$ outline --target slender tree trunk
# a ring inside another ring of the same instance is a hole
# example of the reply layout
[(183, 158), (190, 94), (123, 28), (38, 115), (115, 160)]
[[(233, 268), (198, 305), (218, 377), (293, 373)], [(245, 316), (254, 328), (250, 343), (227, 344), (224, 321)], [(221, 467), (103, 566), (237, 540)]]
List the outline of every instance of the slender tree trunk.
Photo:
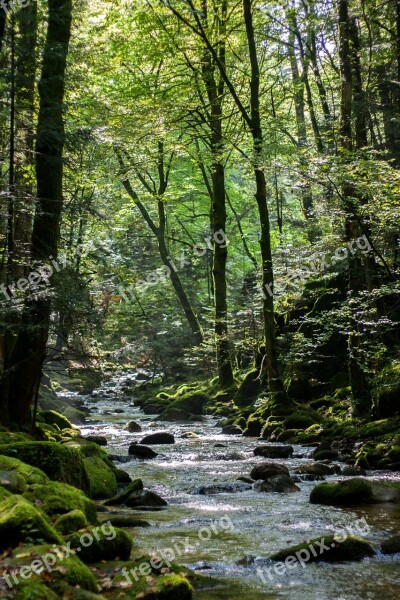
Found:
[[(307, 144), (307, 132), (305, 115), (304, 84), (302, 77), (300, 75), (295, 49), (296, 34), (291, 27), (289, 35), (289, 55), (291, 68), (296, 119), (298, 145), (300, 156), (300, 164), (303, 171), (307, 172), (307, 160), (304, 154)], [(303, 214), (308, 222), (307, 233), (310, 242), (315, 241), (318, 237), (315, 226), (314, 209), (313, 197), (310, 184), (307, 182), (302, 185), (301, 192)]]
[(15, 244), (16, 276), (21, 277), (27, 274), (33, 221), (34, 199), (33, 182), (30, 175), (34, 164), (34, 97), (36, 66), (37, 24), (37, 2), (31, 2), (27, 7), (23, 8), (17, 13), (16, 20), (19, 27), (17, 48), (16, 81), (16, 144), (20, 154), (25, 157), (16, 164), (15, 181), (15, 197), (16, 197), (14, 234), (15, 238)]
[(269, 389), (276, 396), (275, 401), (277, 409), (287, 400), (279, 370), (277, 345), (275, 327), (273, 289), (274, 281), (269, 214), (267, 200), (267, 189), (265, 175), (263, 168), (263, 136), (260, 111), (260, 74), (254, 32), (251, 0), (243, 0), (244, 18), (245, 22), (251, 68), (250, 94), (251, 132), (253, 140), (254, 166), (254, 171), (256, 186), (256, 200), (258, 208), (261, 229), (260, 244), (262, 263), (263, 308), (264, 333), (266, 350), (266, 367)]
[[(354, 148), (352, 125), (353, 101), (353, 83), (351, 39), (351, 24), (348, 11), (348, 0), (339, 0), (339, 44), (341, 83), (341, 105), (340, 142), (343, 164), (350, 159)], [(362, 337), (357, 317), (353, 314), (350, 325), (351, 329), (348, 340), (349, 356), (349, 373), (353, 399), (353, 410), (356, 415), (367, 414), (371, 407), (371, 398), (367, 378), (361, 363), (360, 351), (362, 342)], [(352, 184), (343, 184), (342, 189), (342, 194), (347, 214), (345, 226), (347, 241), (352, 242), (361, 236), (360, 222), (357, 218), (356, 191)], [(357, 295), (364, 289), (363, 266), (359, 253), (349, 253), (348, 266), (349, 270), (350, 308), (355, 313), (354, 307), (357, 303)]]
[[(122, 184), (129, 195), (134, 201), (146, 223), (157, 240), (160, 256), (163, 263), (168, 269), (173, 287), (181, 306), (193, 335), (195, 343), (199, 346), (203, 341), (203, 332), (199, 321), (174, 265), (173, 261), (169, 256), (165, 234), (166, 221), (163, 197), (167, 188), (168, 180), (168, 174), (165, 173), (164, 158), (164, 151), (163, 142), (159, 142), (158, 149), (158, 162), (159, 188), (156, 195), (153, 189), (149, 186), (141, 175), (136, 171), (137, 176), (148, 192), (157, 198), (159, 225), (156, 224), (145, 207), (140, 200), (138, 195), (132, 186), (129, 178), (125, 174)], [(121, 149), (115, 147), (114, 150), (122, 171), (125, 173), (127, 169), (123, 157)]]
[[(222, 124), (223, 111), (222, 105), (224, 90), (224, 82), (221, 76), (218, 84), (215, 75), (215, 68), (210, 53), (206, 50), (204, 55), (202, 73), (210, 106), (209, 126), (211, 131), (210, 136), (210, 143), (212, 158), (211, 172), (212, 184), (211, 224), (213, 234), (220, 232), (226, 233), (226, 208), (225, 169), (223, 159), (224, 144)], [(214, 235), (213, 254), (213, 263), (212, 267), (215, 310), (214, 324), (217, 366), (220, 386), (229, 387), (233, 382), (233, 374), (228, 335), (227, 308), (226, 266), (227, 258), (227, 245), (219, 243)], [(222, 0), (220, 10), (217, 16), (219, 24), (217, 32), (218, 37), (217, 50), (221, 64), (225, 68), (225, 25), (227, 9), (227, 0)], [(207, 2), (203, 0), (203, 9), (205, 29), (207, 29), (208, 16), (207, 11)]]
[[(62, 204), (62, 182), (63, 168), (62, 159), (64, 143), (63, 101), (66, 64), (70, 37), (72, 5), (71, 0), (48, 0), (48, 24), (39, 89), (40, 102), (36, 141), (36, 161), (37, 203), (32, 235), (31, 256), (34, 268), (39, 264), (48, 263), (51, 257), (57, 256), (60, 223)], [(11, 420), (20, 424), (31, 420), (31, 407), (36, 397), (40, 382), (42, 366), (46, 355), (46, 347), (50, 322), (51, 300), (48, 294), (44, 296), (28, 299), (25, 306), (22, 323), (11, 358), (10, 384), (8, 400)]]

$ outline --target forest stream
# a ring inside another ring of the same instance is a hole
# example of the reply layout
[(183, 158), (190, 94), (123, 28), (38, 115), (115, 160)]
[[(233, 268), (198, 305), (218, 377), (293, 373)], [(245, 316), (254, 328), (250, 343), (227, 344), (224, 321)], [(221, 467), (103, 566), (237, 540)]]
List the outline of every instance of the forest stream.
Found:
[[(248, 476), (253, 466), (264, 459), (252, 455), (258, 439), (234, 435), (222, 435), (214, 417), (203, 417), (200, 422), (176, 423), (156, 421), (156, 416), (144, 414), (134, 403), (134, 396), (123, 401), (119, 390), (127, 378), (126, 373), (104, 384), (90, 396), (79, 396), (92, 411), (81, 435), (100, 435), (108, 438), (107, 453), (126, 457), (123, 463), (117, 465), (127, 471), (132, 478), (142, 478), (146, 487), (160, 494), (168, 503), (167, 509), (150, 511), (123, 510), (151, 523), (151, 527), (139, 527), (129, 530), (134, 540), (134, 557), (147, 552), (159, 552), (178, 543), (176, 561), (212, 578), (212, 583), (194, 594), (197, 600), (231, 599), (288, 598), (294, 600), (325, 600), (394, 599), (400, 597), (400, 568), (396, 557), (381, 554), (378, 549), (379, 542), (392, 533), (398, 531), (400, 523), (400, 505), (387, 503), (351, 509), (309, 504), (309, 495), (316, 482), (300, 481), (300, 493), (276, 494), (258, 493), (251, 489), (229, 493), (200, 494), (201, 488), (229, 484), (247, 487), (236, 479), (240, 476)], [(357, 523), (363, 531), (354, 531), (372, 542), (378, 554), (359, 562), (332, 563), (327, 562), (309, 563), (280, 575), (265, 570), (272, 564), (266, 557), (283, 548), (320, 535), (346, 530)], [(128, 456), (128, 446), (148, 433), (162, 430), (174, 433), (175, 444), (154, 447), (160, 455), (151, 460), (140, 460)], [(276, 461), (291, 469), (310, 460), (311, 448), (295, 445), (293, 459)], [(122, 428), (131, 418), (141, 425), (142, 433), (130, 433)], [(400, 474), (378, 471), (367, 474), (384, 479), (400, 480)], [(182, 439), (182, 434), (191, 431), (199, 436), (195, 439)]]

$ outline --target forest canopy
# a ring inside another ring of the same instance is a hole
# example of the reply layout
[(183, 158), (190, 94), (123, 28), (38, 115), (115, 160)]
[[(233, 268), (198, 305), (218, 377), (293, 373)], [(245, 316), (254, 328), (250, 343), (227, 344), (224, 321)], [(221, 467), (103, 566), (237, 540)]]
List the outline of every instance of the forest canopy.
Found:
[(117, 0), (4, 2), (0, 9), (1, 131), (0, 319), (1, 333), (1, 421), (23, 423), (32, 421), (43, 374), (62, 369), (97, 369), (110, 364), (145, 366), (168, 381), (216, 378), (221, 391), (237, 387), (252, 398), (265, 391), (276, 410), (287, 410), (293, 401), (311, 400), (343, 389), (353, 415), (396, 415), (398, 404), (387, 398), (387, 385), (398, 391), (400, 124), (400, 4), (395, 0), (382, 3), (366, 0), (260, 2), (256, 0)]

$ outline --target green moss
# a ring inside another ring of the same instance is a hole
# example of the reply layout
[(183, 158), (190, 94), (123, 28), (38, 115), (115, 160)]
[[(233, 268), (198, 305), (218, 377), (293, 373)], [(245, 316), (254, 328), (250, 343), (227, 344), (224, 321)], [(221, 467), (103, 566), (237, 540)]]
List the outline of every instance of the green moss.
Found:
[(23, 497), (14, 495), (0, 502), (0, 550), (4, 550), (9, 547), (13, 547), (24, 541), (46, 541), (61, 544), (63, 540), (59, 535), (51, 526), (41, 512)]
[[(79, 552), (79, 556), (82, 561), (86, 563), (94, 563), (98, 562), (118, 559), (125, 560), (129, 559), (132, 547), (132, 538), (128, 533), (121, 529), (115, 527), (105, 521), (101, 526), (87, 528), (85, 531), (80, 531), (69, 536), (68, 539), (74, 549), (80, 548)], [(86, 545), (86, 540), (93, 540), (90, 544)]]
[(49, 481), (47, 475), (41, 470), (37, 468), (31, 466), (15, 458), (0, 455), (0, 471), (3, 472), (15, 471), (24, 478), (27, 484), (43, 484)]
[(7, 498), (11, 495), (9, 491), (8, 491), (3, 487), (0, 484), (0, 502), (1, 502)]
[(39, 467), (50, 479), (67, 483), (85, 491), (89, 491), (89, 482), (87, 476), (86, 470), (79, 452), (58, 443), (48, 442), (28, 442), (26, 443), (9, 444), (0, 446), (0, 455), (13, 457), (35, 467)]
[(134, 492), (138, 491), (143, 490), (143, 483), (141, 479), (136, 479), (130, 483), (121, 493), (105, 501), (105, 506), (112, 505), (110, 506), (123, 504), (128, 497)]
[(97, 523), (96, 508), (94, 503), (80, 490), (66, 484), (55, 482), (50, 484), (46, 485), (32, 485), (24, 495), (26, 499), (38, 506), (50, 517), (54, 517), (68, 513), (76, 509), (82, 511), (90, 523)]
[(320, 504), (344, 506), (385, 502), (397, 502), (400, 498), (400, 483), (392, 482), (386, 482), (364, 479), (358, 477), (331, 483), (332, 482), (318, 484), (311, 492), (310, 499), (310, 503)]
[(16, 594), (11, 597), (15, 600), (59, 600), (59, 596), (52, 590), (43, 583), (37, 580), (30, 580), (28, 581), (21, 581), (16, 587)]
[(54, 523), (54, 528), (62, 534), (70, 534), (80, 530), (84, 528), (88, 525), (87, 519), (83, 511), (76, 509), (61, 515)]
[(46, 410), (48, 411), (43, 411), (39, 412), (39, 416), (43, 419), (43, 421), (49, 425), (56, 425), (60, 430), (67, 429), (72, 429), (72, 425), (70, 421), (64, 416), (55, 411), (51, 410)]
[(69, 441), (64, 444), (67, 447), (75, 450), (79, 452), (82, 456), (84, 458), (95, 456), (103, 458), (107, 458), (107, 454), (104, 448), (93, 442), (81, 437), (77, 438)]
[(114, 471), (99, 457), (95, 456), (91, 456), (84, 459), (84, 463), (88, 476), (90, 484), (90, 496), (94, 499), (105, 499), (116, 495), (118, 487)]
[[(354, 560), (360, 560), (367, 556), (373, 556), (375, 553), (369, 542), (357, 536), (347, 536), (346, 539), (335, 534), (316, 538), (304, 543), (289, 547), (271, 556), (271, 560), (278, 561), (284, 561), (288, 556), (301, 557), (304, 562), (336, 562)], [(310, 545), (315, 551), (310, 550)], [(301, 554), (296, 556), (297, 552)]]
[(315, 424), (315, 423), (319, 418), (317, 414), (311, 415), (310, 411), (307, 413), (299, 411), (296, 411), (284, 420), (284, 429), (306, 429), (311, 426)]
[[(83, 589), (93, 592), (97, 592), (97, 585), (94, 576), (87, 566), (75, 555), (68, 555), (60, 549), (61, 557), (54, 554), (54, 549), (52, 545), (45, 545), (31, 546), (19, 548), (13, 551), (12, 557), (8, 562), (11, 570), (20, 569), (25, 566), (30, 568), (33, 561), (38, 560), (43, 565), (43, 559), (46, 558), (49, 565), (52, 561), (50, 555), (55, 558), (54, 565), (50, 570), (45, 570), (46, 585), (52, 589), (57, 590), (59, 586), (66, 583), (72, 586), (78, 586)], [(33, 573), (30, 581), (41, 581), (41, 576)], [(48, 597), (44, 596), (42, 600)]]
[[(124, 597), (127, 600), (134, 600), (138, 597), (144, 600), (192, 600), (193, 594), (193, 589), (185, 575), (188, 574), (188, 570), (176, 565), (168, 565), (168, 569), (164, 563), (160, 568), (156, 569), (151, 566), (149, 562), (152, 557), (146, 555), (134, 561), (102, 564), (101, 567), (110, 581), (110, 592), (104, 594), (109, 598), (115, 597), (115, 593), (120, 591), (120, 585), (129, 582), (128, 576), (130, 580), (130, 587), (124, 587)], [(170, 571), (165, 574), (159, 574), (161, 569)], [(139, 569), (141, 568), (147, 574), (145, 575)]]

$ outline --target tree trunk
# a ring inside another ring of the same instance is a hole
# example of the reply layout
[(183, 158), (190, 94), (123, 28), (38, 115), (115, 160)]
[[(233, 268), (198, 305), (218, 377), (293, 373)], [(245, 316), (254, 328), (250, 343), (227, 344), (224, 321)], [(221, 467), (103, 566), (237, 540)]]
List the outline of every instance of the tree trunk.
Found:
[[(349, 372), (353, 401), (353, 414), (360, 415), (368, 413), (371, 407), (371, 398), (367, 378), (361, 363), (360, 352), (362, 341), (360, 327), (355, 314), (356, 300), (357, 295), (364, 289), (363, 266), (359, 253), (349, 253), (348, 267), (349, 271), (350, 308), (353, 313), (350, 324), (351, 330), (348, 340), (349, 356)], [(348, 0), (339, 0), (339, 46), (341, 81), (341, 103), (340, 142), (343, 164), (350, 159), (354, 148), (352, 126), (353, 98), (353, 83), (351, 37), (351, 24), (348, 12)], [(356, 192), (352, 184), (343, 184), (342, 189), (344, 207), (347, 214), (345, 228), (347, 241), (351, 242), (359, 238), (362, 233), (357, 215)]]
[(244, 16), (251, 68), (250, 96), (251, 126), (251, 132), (253, 140), (254, 166), (254, 171), (256, 186), (256, 199), (259, 215), (261, 232), (260, 239), (260, 245), (262, 262), (263, 312), (264, 332), (266, 351), (266, 367), (269, 389), (275, 396), (275, 403), (278, 410), (286, 400), (286, 395), (279, 371), (278, 356), (275, 327), (273, 287), (274, 283), (270, 229), (270, 222), (267, 201), (267, 191), (265, 175), (262, 165), (263, 136), (260, 113), (260, 74), (254, 33), (251, 0), (243, 0)]
[[(203, 341), (203, 335), (200, 323), (192, 307), (188, 296), (183, 286), (172, 260), (169, 256), (165, 235), (166, 219), (165, 214), (164, 203), (162, 198), (167, 188), (168, 176), (165, 172), (164, 161), (164, 147), (163, 142), (159, 142), (158, 147), (158, 164), (159, 186), (157, 193), (154, 193), (154, 189), (148, 186), (144, 178), (136, 171), (137, 176), (148, 192), (157, 197), (159, 223), (158, 227), (147, 210), (140, 200), (128, 177), (125, 175), (122, 182), (125, 189), (129, 195), (134, 201), (148, 226), (157, 240), (160, 256), (163, 263), (169, 270), (171, 282), (193, 335), (195, 343), (199, 346)], [(126, 172), (127, 169), (124, 163), (123, 155), (121, 149), (115, 147), (114, 150), (122, 171)]]
[[(222, 124), (222, 103), (224, 91), (224, 82), (221, 76), (218, 84), (215, 75), (215, 67), (210, 54), (206, 49), (203, 61), (202, 74), (210, 106), (209, 126), (210, 130), (210, 144), (212, 159), (211, 171), (212, 183), (211, 225), (213, 234), (221, 231), (225, 236), (226, 228), (226, 208), (225, 169), (223, 161), (224, 142)], [(222, 387), (229, 387), (233, 382), (233, 372), (229, 345), (227, 315), (227, 297), (226, 274), (227, 248), (226, 244), (218, 243), (217, 236), (214, 235), (213, 254), (213, 263), (212, 267), (215, 309), (214, 325), (216, 349), (216, 357), (219, 382)], [(221, 4), (221, 12), (218, 16), (219, 27), (217, 32), (218, 38), (217, 50), (221, 64), (225, 69), (225, 26), (227, 7), (227, 1), (223, 0)], [(207, 30), (207, 2), (203, 2), (204, 24)]]
[[(72, 5), (71, 0), (49, 0), (48, 24), (39, 89), (40, 100), (36, 142), (36, 160), (37, 204), (33, 227), (31, 249), (32, 269), (39, 264), (48, 263), (51, 257), (57, 256), (62, 200), (62, 182), (63, 168), (62, 159), (64, 143), (63, 101), (66, 64), (70, 37)], [(21, 327), (11, 357), (10, 384), (8, 401), (11, 420), (19, 424), (31, 421), (31, 406), (37, 396), (46, 349), (50, 321), (51, 297), (47, 294), (26, 301)]]

